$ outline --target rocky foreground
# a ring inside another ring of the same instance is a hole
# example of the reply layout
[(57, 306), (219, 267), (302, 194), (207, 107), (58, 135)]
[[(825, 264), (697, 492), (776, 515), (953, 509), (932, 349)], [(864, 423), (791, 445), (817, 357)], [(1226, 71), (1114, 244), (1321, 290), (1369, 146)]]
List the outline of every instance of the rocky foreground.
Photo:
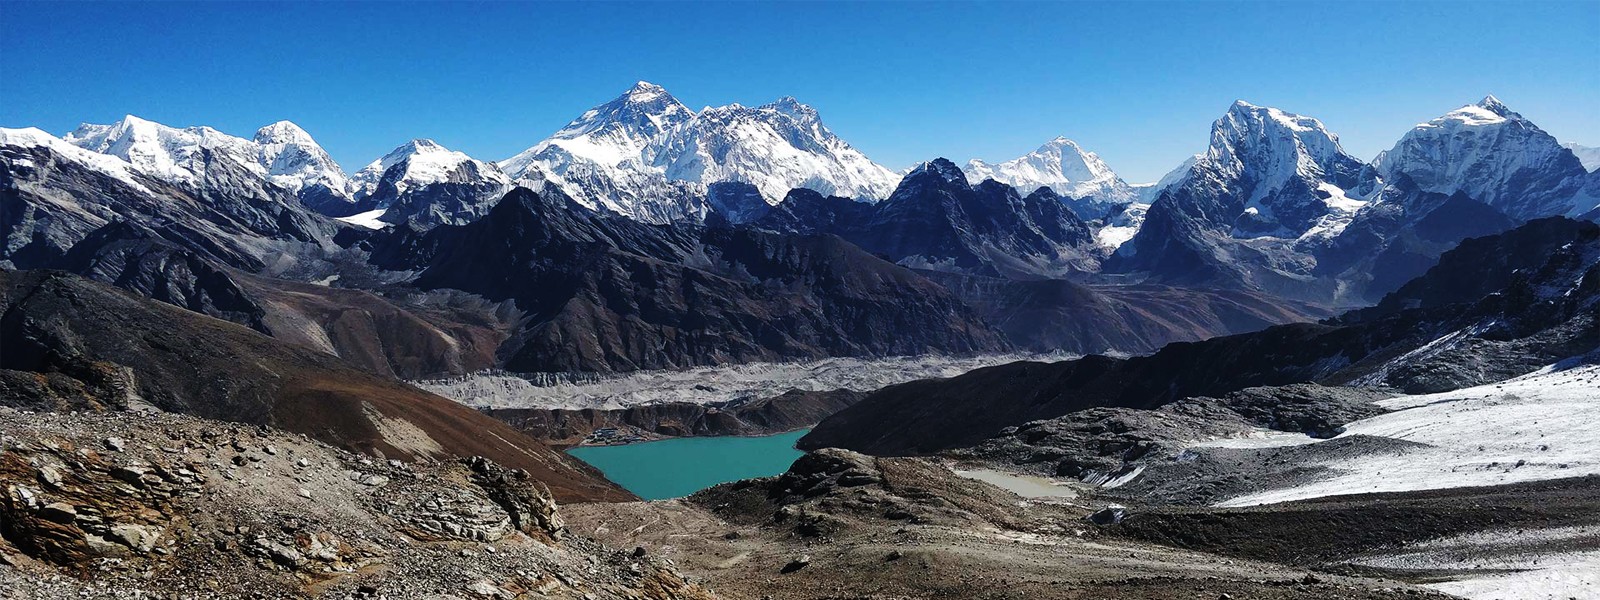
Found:
[(62, 414), (26, 412), (0, 407), (0, 596), (10, 598), (301, 598), (572, 598), (701, 599), (715, 596), (682, 578), (670, 564), (650, 556), (612, 550), (583, 537), (569, 534), (548, 488), (522, 471), (506, 469), (484, 459), (406, 462), (377, 460), (277, 430), (166, 414)]

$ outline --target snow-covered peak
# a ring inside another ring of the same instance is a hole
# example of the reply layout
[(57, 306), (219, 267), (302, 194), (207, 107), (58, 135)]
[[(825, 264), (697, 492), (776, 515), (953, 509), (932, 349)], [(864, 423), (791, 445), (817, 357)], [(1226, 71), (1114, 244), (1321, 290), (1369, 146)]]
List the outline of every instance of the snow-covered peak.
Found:
[(1513, 217), (1523, 219), (1562, 214), (1579, 215), (1593, 208), (1595, 199), (1582, 190), (1587, 171), (1577, 157), (1554, 138), (1491, 95), (1479, 103), (1461, 107), (1411, 129), (1391, 149), (1380, 154), (1373, 163), (1381, 179), (1389, 183), (1404, 175), (1424, 191), (1449, 195), (1460, 191), (1474, 200), (1488, 204)]
[[(1085, 150), (1073, 141), (1064, 137), (1057, 137), (1024, 156), (997, 164), (990, 164), (978, 159), (970, 160), (964, 170), (970, 182), (977, 183), (989, 178), (1008, 184), (1025, 193), (1044, 187), (1049, 187), (1061, 196), (1094, 204), (1098, 213), (1112, 205), (1129, 203), (1136, 198), (1136, 192), (1125, 182), (1095, 153)], [(1084, 215), (1090, 218), (1097, 215)]]
[(258, 129), (253, 139), (257, 144), (294, 144), (317, 145), (310, 134), (293, 122), (282, 120)]
[(616, 167), (627, 161), (640, 161), (652, 142), (673, 128), (693, 117), (694, 113), (660, 86), (641, 81), (615, 99), (590, 109), (545, 140), (509, 159), (499, 162), (501, 169), (514, 177), (528, 176), (536, 163), (543, 171), (562, 176), (574, 162), (583, 162), (606, 167)]
[(87, 150), (67, 142), (37, 128), (12, 129), (0, 128), (0, 146), (13, 146), (25, 148), (44, 148), (59, 156), (76, 162), (126, 183), (136, 189), (148, 192), (148, 188), (138, 181), (131, 164), (115, 157)]
[(671, 97), (669, 93), (661, 86), (646, 81), (640, 80), (632, 87), (624, 93), (623, 97), (627, 98), (636, 103), (644, 103), (653, 101), (661, 97)]
[(512, 180), (493, 164), (473, 159), (464, 153), (450, 150), (429, 139), (414, 139), (398, 147), (383, 157), (371, 163), (350, 178), (358, 197), (371, 194), (381, 182), (388, 181), (395, 186), (397, 195), (402, 195), (411, 190), (436, 183), (460, 180), (470, 172), (486, 182), (509, 185)]
[(747, 107), (737, 104), (705, 109), (688, 122), (668, 133), (652, 147), (653, 165), (662, 169), (669, 179), (707, 184), (723, 181), (742, 181), (756, 186), (769, 203), (778, 203), (792, 188), (807, 188), (825, 194), (873, 201), (888, 196), (899, 178), (890, 170), (875, 163), (831, 132), (821, 121), (816, 110), (790, 97), (757, 107)]
[(193, 184), (202, 178), (206, 160), (221, 155), (264, 177), (267, 169), (259, 162), (258, 146), (249, 140), (225, 134), (209, 127), (174, 128), (128, 114), (116, 123), (104, 125), (84, 124), (64, 137), (65, 141), (90, 151), (117, 157), (127, 161), (139, 171), (166, 181), (182, 184)]
[(1298, 175), (1315, 178), (1334, 170), (1339, 164), (1356, 160), (1343, 151), (1336, 136), (1317, 119), (1288, 112), (1276, 108), (1257, 106), (1239, 99), (1234, 103), (1223, 117), (1214, 123), (1206, 158), (1235, 164), (1238, 168), (1252, 170), (1273, 180), (1280, 180), (1290, 175)]
[(676, 210), (661, 203), (703, 195), (705, 186), (727, 180), (754, 184), (768, 203), (777, 203), (793, 188), (803, 187), (830, 194), (866, 199), (879, 199), (891, 192), (899, 176), (870, 160), (826, 129), (816, 110), (789, 96), (756, 108), (732, 104), (694, 112), (657, 85), (642, 81), (614, 100), (591, 109), (546, 140), (498, 164), (503, 171), (529, 186), (555, 185), (583, 204), (650, 221), (669, 214), (691, 214), (693, 210)]
[(314, 186), (321, 186), (327, 193), (348, 200), (348, 178), (342, 169), (314, 139), (303, 129), (290, 121), (280, 121), (260, 128), (252, 139), (259, 147), (259, 162), (265, 168), (268, 179), (274, 183), (297, 193)]
[(1490, 94), (1478, 102), (1475, 106), (1503, 118), (1516, 118), (1520, 119), (1521, 115), (1511, 110), (1495, 96)]
[(1257, 106), (1241, 100), (1234, 103), (1223, 117), (1214, 122), (1209, 147), (1182, 176), (1187, 179), (1198, 173), (1249, 187), (1244, 212), (1236, 217), (1234, 235), (1247, 237), (1265, 235), (1280, 237), (1298, 237), (1311, 226), (1312, 215), (1330, 215), (1343, 220), (1360, 207), (1358, 202), (1348, 202), (1342, 188), (1353, 186), (1363, 163), (1344, 152), (1336, 136), (1317, 119), (1267, 107)]

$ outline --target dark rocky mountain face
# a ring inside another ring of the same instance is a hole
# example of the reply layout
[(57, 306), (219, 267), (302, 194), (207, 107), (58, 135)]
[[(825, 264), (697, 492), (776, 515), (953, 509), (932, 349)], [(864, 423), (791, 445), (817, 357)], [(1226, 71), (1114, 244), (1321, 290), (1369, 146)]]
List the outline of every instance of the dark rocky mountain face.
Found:
[(240, 326), (150, 300), (70, 274), (48, 271), (0, 272), (0, 369), (7, 389), (0, 396), (6, 404), (50, 408), (137, 409), (150, 407), (212, 419), (271, 426), (304, 434), (335, 445), (392, 458), (434, 458), (481, 455), (531, 472), (565, 501), (619, 499), (629, 496), (586, 468), (490, 418), (446, 399), (352, 367), (331, 354), (284, 343)]
[(756, 221), (767, 215), (772, 208), (762, 195), (759, 189), (749, 183), (728, 181), (713, 183), (707, 186), (706, 203), (711, 209), (706, 216), (706, 225), (737, 225)]
[(1315, 320), (1330, 315), (1318, 306), (1286, 301), (1259, 292), (1175, 287), (1151, 284), (1131, 285), (1087, 285), (1061, 279), (1019, 280), (925, 271), (921, 274), (946, 287), (1021, 348), (1041, 352), (1060, 351), (1079, 354), (1152, 352), (1171, 342), (1196, 341), (1218, 336), (1256, 331), (1274, 325)]
[(595, 213), (554, 192), (542, 195), (518, 188), (484, 218), (465, 226), (388, 232), (372, 239), (373, 252), (387, 267), (421, 270), (414, 283), (421, 289), (458, 289), (496, 301), (513, 299), (528, 318), (501, 350), (505, 368), (517, 371), (608, 371), (678, 367), (754, 360), (972, 352), (1010, 348), (1002, 338), (943, 288), (833, 236), (794, 236), (747, 229), (657, 226)]
[(54, 263), (56, 267), (131, 291), (148, 298), (181, 307), (199, 313), (241, 324), (264, 333), (270, 333), (262, 321), (267, 312), (262, 303), (240, 286), (235, 274), (166, 239), (159, 233), (129, 221), (116, 221), (94, 231), (74, 245), (63, 259)]
[(825, 233), (855, 238), (856, 231), (873, 215), (874, 205), (838, 196), (825, 196), (812, 190), (800, 188), (791, 191), (782, 202), (771, 208), (767, 214), (753, 222), (752, 226), (783, 232), (806, 234)]
[(948, 160), (938, 158), (909, 173), (887, 199), (873, 206), (796, 190), (755, 226), (796, 233), (822, 232), (836, 234), (868, 250), (913, 268), (1023, 279), (1038, 279), (1097, 269), (1099, 258), (1090, 228), (1052, 191), (1044, 187), (1023, 198), (1012, 187), (990, 180), (970, 186), (961, 170)]
[[(1389, 386), (1411, 393), (1434, 392), (1497, 381), (1600, 348), (1600, 227), (1557, 218), (1533, 222), (1506, 233), (1471, 241), (1445, 255), (1439, 265), (1373, 309), (1321, 324), (1283, 325), (1248, 334), (1169, 345), (1153, 355), (1122, 360), (1098, 356), (1052, 364), (1024, 362), (982, 369), (949, 380), (927, 380), (887, 387), (822, 423), (800, 442), (805, 449), (833, 446), (880, 454), (927, 453), (977, 444), (1006, 427), (1095, 407), (1151, 408), (1190, 396), (1220, 396), (1249, 387), (1303, 383)], [(1502, 251), (1518, 252), (1519, 259), (1489, 258)]]
[(1357, 214), (1341, 235), (1313, 251), (1317, 259), (1316, 274), (1344, 282), (1351, 301), (1368, 303), (1377, 301), (1406, 282), (1420, 275), (1437, 262), (1439, 256), (1465, 239), (1495, 234), (1516, 227), (1517, 221), (1494, 208), (1473, 199), (1463, 192), (1448, 195), (1424, 192), (1408, 177), (1401, 175), (1381, 192), (1371, 206)]

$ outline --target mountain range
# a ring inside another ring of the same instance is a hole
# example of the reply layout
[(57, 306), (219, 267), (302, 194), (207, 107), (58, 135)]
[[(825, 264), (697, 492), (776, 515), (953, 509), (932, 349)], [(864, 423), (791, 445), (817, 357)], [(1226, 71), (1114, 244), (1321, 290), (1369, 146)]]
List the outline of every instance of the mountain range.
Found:
[[(173, 128), (130, 116), (110, 125), (84, 125), (60, 138), (35, 129), (0, 130), (5, 169), (0, 266), (64, 269), (285, 339), (355, 358), (386, 375), (415, 376), (493, 367), (545, 371), (671, 368), (736, 361), (1022, 349), (1145, 352), (1171, 342), (1246, 331), (1371, 304), (1426, 270), (1458, 242), (1547, 216), (1600, 218), (1600, 178), (1571, 150), (1492, 96), (1419, 125), (1369, 164), (1344, 152), (1336, 136), (1316, 119), (1238, 101), (1213, 124), (1209, 147), (1154, 185), (1129, 186), (1092, 153), (1061, 137), (1020, 158), (1002, 162), (930, 160), (898, 174), (872, 162), (825, 127), (815, 110), (789, 97), (754, 109), (735, 105), (692, 111), (658, 86), (642, 82), (513, 158), (488, 163), (419, 138), (348, 175), (299, 127), (280, 121), (245, 139), (204, 127)], [(351, 302), (401, 328), (378, 327), (337, 310)], [(909, 319), (932, 324), (918, 337), (893, 333)], [(574, 334), (602, 331), (591, 343), (572, 345)], [(378, 330), (407, 333), (372, 344)]]

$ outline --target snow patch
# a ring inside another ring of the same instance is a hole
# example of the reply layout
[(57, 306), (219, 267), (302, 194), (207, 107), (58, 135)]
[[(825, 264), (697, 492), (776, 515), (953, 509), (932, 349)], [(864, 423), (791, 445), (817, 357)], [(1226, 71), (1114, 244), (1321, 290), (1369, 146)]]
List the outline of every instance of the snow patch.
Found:
[[(1600, 421), (1600, 365), (1581, 365), (1568, 368), (1548, 367), (1534, 373), (1497, 383), (1444, 393), (1395, 397), (1378, 403), (1396, 411), (1348, 424), (1344, 436), (1363, 435), (1409, 441), (1427, 445), (1398, 454), (1382, 454), (1324, 462), (1335, 474), (1327, 479), (1229, 499), (1218, 506), (1250, 506), (1335, 495), (1497, 485), (1600, 474), (1600, 429), (1591, 425)], [(1304, 436), (1270, 437), (1271, 442), (1282, 444), (1320, 442)]]

